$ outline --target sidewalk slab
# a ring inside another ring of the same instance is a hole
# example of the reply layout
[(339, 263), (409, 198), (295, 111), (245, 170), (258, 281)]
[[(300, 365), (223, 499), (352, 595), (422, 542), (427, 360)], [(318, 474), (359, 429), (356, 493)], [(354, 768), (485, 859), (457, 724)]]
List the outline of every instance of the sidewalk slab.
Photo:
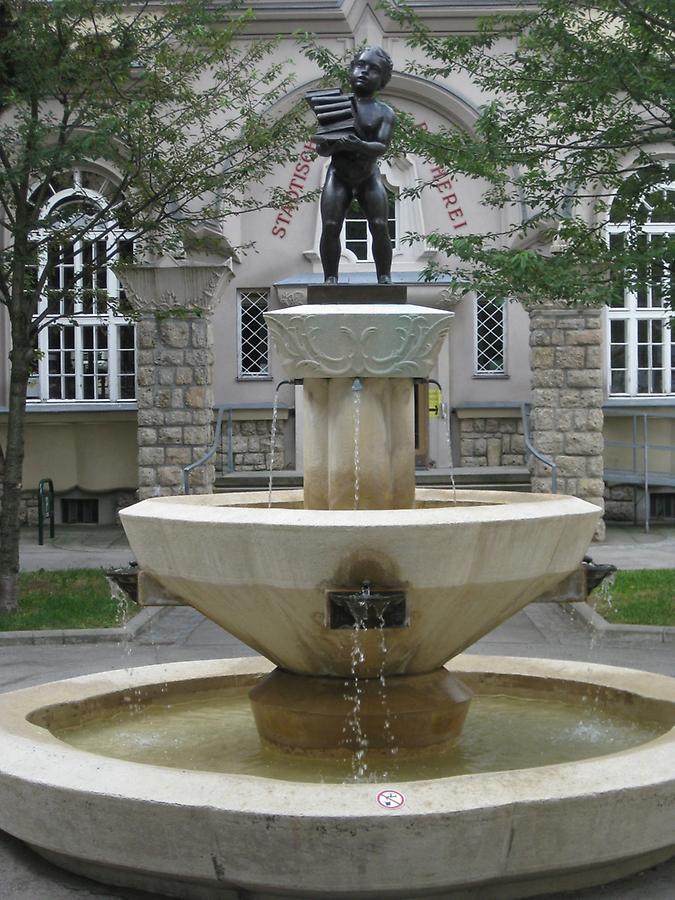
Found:
[(167, 608), (163, 607), (143, 608), (122, 627), (79, 629), (51, 629), (16, 631), (0, 631), (0, 647), (9, 645), (81, 644), (120, 643), (134, 640), (150, 627), (154, 619), (163, 614)]
[(671, 646), (675, 645), (675, 626), (657, 626), (610, 623), (594, 610), (591, 605), (585, 602), (575, 602), (568, 605), (573, 615), (578, 616), (587, 626), (595, 631), (601, 640), (625, 646), (632, 643), (639, 644), (667, 644)]

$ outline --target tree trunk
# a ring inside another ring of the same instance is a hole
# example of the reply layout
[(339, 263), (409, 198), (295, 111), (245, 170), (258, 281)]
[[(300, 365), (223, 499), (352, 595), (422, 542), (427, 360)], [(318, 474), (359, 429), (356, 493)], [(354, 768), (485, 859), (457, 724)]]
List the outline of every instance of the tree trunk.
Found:
[(15, 344), (10, 354), (11, 370), (7, 440), (4, 456), (3, 488), (0, 512), (0, 614), (15, 611), (18, 605), (19, 540), (20, 504), (22, 485), (24, 450), (24, 432), (27, 388), (30, 371), (29, 359), (32, 347), (20, 347)]

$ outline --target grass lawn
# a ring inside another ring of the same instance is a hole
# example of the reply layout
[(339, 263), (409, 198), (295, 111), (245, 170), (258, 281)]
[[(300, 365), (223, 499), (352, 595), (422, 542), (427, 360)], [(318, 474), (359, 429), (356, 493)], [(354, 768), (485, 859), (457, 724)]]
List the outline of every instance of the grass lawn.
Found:
[(19, 578), (20, 592), (19, 612), (0, 616), (0, 631), (112, 627), (122, 625), (136, 610), (134, 603), (112, 600), (110, 587), (102, 569), (72, 569), (21, 573)]
[(599, 614), (612, 623), (670, 626), (675, 626), (675, 568), (665, 570), (648, 570), (620, 571), (616, 574), (614, 582), (606, 587), (607, 582), (589, 595), (588, 601)]

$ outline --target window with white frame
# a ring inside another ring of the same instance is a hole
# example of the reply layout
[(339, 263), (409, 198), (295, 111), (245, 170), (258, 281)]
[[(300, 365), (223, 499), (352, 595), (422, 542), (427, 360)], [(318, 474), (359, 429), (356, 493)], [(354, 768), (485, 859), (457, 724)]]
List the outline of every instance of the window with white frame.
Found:
[(268, 310), (269, 290), (247, 289), (238, 291), (238, 378), (243, 379), (266, 379), (270, 377), (269, 358), (269, 336), (264, 314)]
[[(373, 261), (372, 246), (372, 239), (369, 231), (366, 217), (356, 199), (350, 206), (345, 219), (342, 236), (345, 249), (352, 252), (358, 261)], [(388, 221), (389, 233), (393, 248), (397, 246), (397, 221), (398, 199), (395, 193), (388, 189)]]
[(506, 328), (505, 316), (506, 304), (488, 297), (480, 292), (476, 295), (474, 310), (474, 336), (475, 340), (474, 351), (475, 366), (474, 371), (475, 376), (502, 376), (506, 375), (505, 353), (506, 349)]
[[(673, 274), (668, 263), (656, 263), (648, 268), (643, 267), (625, 280), (623, 298), (619, 298), (607, 309), (609, 346), (608, 361), (609, 394), (615, 396), (641, 396), (675, 394), (675, 335), (669, 321), (672, 313), (667, 301), (672, 283)], [(675, 235), (675, 181), (664, 179), (664, 183), (642, 200), (643, 221), (638, 241), (651, 245), (664, 244)], [(612, 208), (612, 220), (608, 228), (610, 244), (623, 241), (629, 226), (621, 220), (621, 196), (619, 193)]]
[(61, 232), (75, 235), (40, 249), (37, 262), (40, 270), (47, 269), (46, 285), (39, 302), (36, 316), (43, 324), (38, 334), (38, 363), (29, 386), (29, 399), (40, 401), (126, 401), (135, 399), (135, 327), (123, 310), (124, 296), (111, 266), (122, 256), (131, 252), (131, 245), (125, 232), (114, 223), (102, 221), (100, 213), (107, 205), (105, 176), (77, 169), (54, 180), (50, 187), (50, 196), (43, 211), (43, 217), (58, 218)]

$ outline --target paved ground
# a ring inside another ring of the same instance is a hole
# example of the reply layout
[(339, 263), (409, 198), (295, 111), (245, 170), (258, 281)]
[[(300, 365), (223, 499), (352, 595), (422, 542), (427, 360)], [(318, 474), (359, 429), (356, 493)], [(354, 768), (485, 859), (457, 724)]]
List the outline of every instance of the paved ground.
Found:
[(675, 568), (675, 526), (655, 526), (646, 534), (643, 528), (631, 526), (615, 526), (608, 527), (605, 541), (591, 545), (589, 553), (596, 563), (612, 563), (623, 569)]
[[(40, 569), (83, 568), (102, 566), (124, 566), (134, 557), (123, 531), (120, 526), (70, 526), (56, 525), (54, 539), (45, 536), (43, 546), (39, 546), (37, 528), (25, 528), (21, 529), (20, 560), (22, 570), (32, 571)], [(48, 536), (48, 528), (44, 530)]]
[[(126, 644), (105, 643), (77, 645), (3, 646), (0, 650), (0, 690), (8, 690), (83, 673), (168, 661), (252, 655), (252, 651), (189, 608), (164, 609), (147, 630)], [(474, 653), (579, 660), (621, 665), (675, 676), (674, 646), (633, 637), (611, 642), (602, 640), (557, 604), (533, 604), (471, 648)], [(138, 900), (149, 896), (132, 890), (114, 890), (66, 873), (42, 860), (10, 836), (0, 833), (0, 900), (86, 900), (90, 898)], [(26, 569), (121, 565), (132, 557), (121, 532), (114, 528), (61, 528), (57, 530), (57, 537), (39, 549), (34, 531), (22, 534), (22, 564)], [(675, 528), (656, 529), (647, 535), (635, 528), (611, 528), (606, 542), (592, 546), (591, 554), (596, 562), (610, 562), (624, 568), (675, 567)], [(675, 895), (675, 860), (613, 885), (557, 895), (559, 900), (671, 900)]]
[[(22, 529), (21, 540), (21, 567), (26, 570), (85, 567), (101, 565), (112, 566), (126, 564), (133, 556), (121, 528), (114, 526), (57, 526), (55, 539), (45, 538), (45, 545), (40, 547), (37, 542), (37, 528)], [(608, 528), (605, 541), (593, 544), (589, 553), (597, 563), (613, 563), (624, 569), (655, 568), (675, 568), (675, 526), (655, 526), (647, 533), (640, 527), (615, 525)]]

